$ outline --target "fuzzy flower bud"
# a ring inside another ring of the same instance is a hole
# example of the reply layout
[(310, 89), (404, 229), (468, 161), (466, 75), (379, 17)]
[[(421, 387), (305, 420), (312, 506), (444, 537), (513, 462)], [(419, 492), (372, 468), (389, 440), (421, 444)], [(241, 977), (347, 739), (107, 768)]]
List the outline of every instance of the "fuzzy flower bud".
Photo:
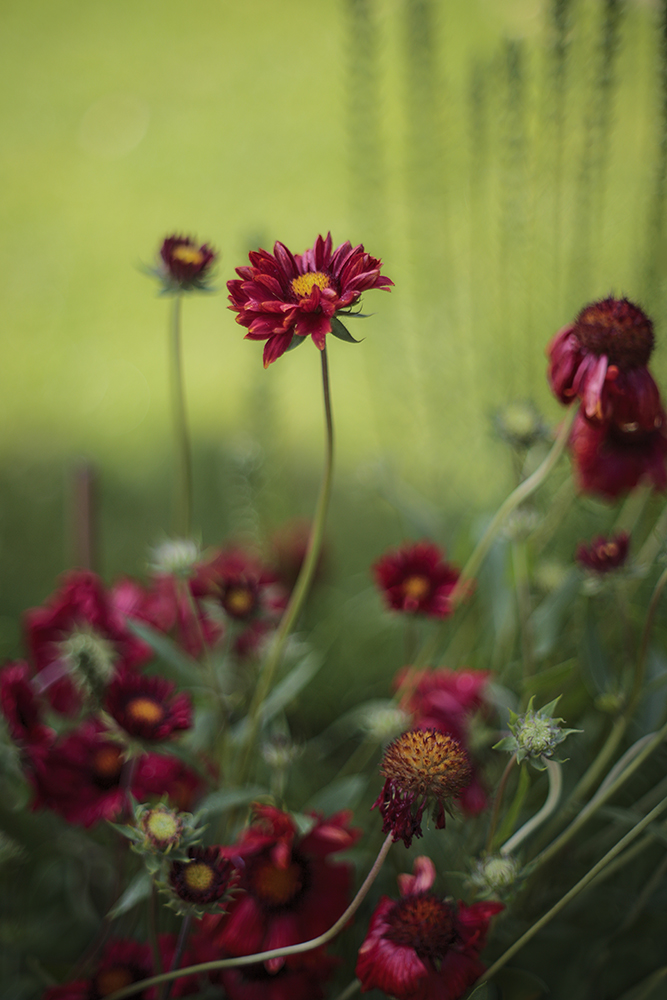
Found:
[(194, 568), (200, 559), (201, 555), (199, 548), (195, 542), (188, 539), (170, 539), (165, 541), (151, 550), (151, 560), (148, 567), (157, 575), (172, 575), (180, 578), (187, 579), (193, 575)]
[(85, 696), (100, 697), (114, 676), (114, 666), (116, 655), (113, 644), (89, 627), (85, 625), (71, 633), (67, 639), (59, 643), (60, 658), (67, 666), (70, 678), (79, 691)]
[(469, 882), (478, 889), (478, 894), (482, 899), (499, 898), (506, 898), (510, 893), (520, 877), (521, 867), (516, 859), (508, 855), (498, 854), (494, 855), (484, 855), (476, 861), (472, 872), (469, 878)]
[(515, 754), (520, 764), (526, 758), (539, 770), (545, 770), (545, 765), (541, 758), (552, 759), (560, 763), (564, 763), (553, 755), (557, 747), (567, 736), (581, 730), (563, 729), (560, 724), (565, 720), (558, 718), (554, 718), (552, 714), (559, 700), (558, 697), (538, 711), (533, 709), (533, 699), (532, 697), (526, 711), (522, 716), (510, 711), (509, 727), (511, 735), (505, 738), (495, 745), (494, 749), (502, 749)]
[(360, 719), (360, 726), (369, 739), (379, 744), (384, 744), (402, 733), (410, 725), (410, 716), (407, 712), (388, 701), (375, 703), (366, 707)]

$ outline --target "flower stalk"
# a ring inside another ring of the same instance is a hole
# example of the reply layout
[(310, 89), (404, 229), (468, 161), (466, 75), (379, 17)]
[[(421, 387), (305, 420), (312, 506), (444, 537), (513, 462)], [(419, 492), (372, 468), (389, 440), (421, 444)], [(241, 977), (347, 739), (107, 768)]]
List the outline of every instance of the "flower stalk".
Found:
[(192, 497), (192, 464), (190, 440), (186, 409), (182, 359), (182, 335), (181, 331), (182, 301), (182, 293), (173, 294), (170, 322), (170, 356), (171, 378), (172, 408), (175, 442), (177, 474), (174, 532), (176, 537), (189, 538), (191, 533)]

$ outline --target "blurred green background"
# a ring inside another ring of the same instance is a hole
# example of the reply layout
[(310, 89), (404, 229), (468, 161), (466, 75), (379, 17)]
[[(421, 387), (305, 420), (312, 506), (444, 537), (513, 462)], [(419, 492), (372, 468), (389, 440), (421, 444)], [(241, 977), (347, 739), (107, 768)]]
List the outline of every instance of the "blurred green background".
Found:
[[(99, 480), (101, 570), (106, 576), (143, 570), (147, 548), (170, 530), (171, 452), (166, 343), (167, 304), (136, 265), (152, 262), (163, 237), (177, 231), (209, 241), (220, 251), (216, 296), (192, 297), (185, 305), (185, 370), (195, 449), (195, 518), (208, 545), (233, 532), (260, 541), (286, 517), (310, 512), (319, 474), (322, 428), (318, 358), (311, 344), (263, 371), (260, 345), (248, 342), (226, 306), (225, 283), (253, 248), (282, 240), (298, 253), (330, 228), (335, 242), (363, 242), (397, 284), (390, 294), (369, 293), (359, 348), (334, 341), (331, 362), (338, 449), (332, 532), (340, 539), (337, 568), (365, 576), (368, 564), (385, 546), (428, 531), (447, 544), (461, 518), (492, 505), (511, 484), (511, 465), (490, 430), (490, 414), (506, 400), (532, 398), (553, 421), (559, 412), (544, 382), (544, 346), (590, 300), (614, 292), (638, 299), (655, 315), (659, 346), (664, 323), (665, 50), (664, 4), (613, 0), (366, 0), (204, 1), (190, 9), (170, 1), (27, 3), (3, 6), (0, 58), (2, 224), (0, 280), (3, 307), (0, 466), (1, 650), (17, 650), (19, 611), (44, 599), (72, 557), (72, 469), (81, 460), (92, 462)], [(658, 347), (654, 368), (664, 374), (666, 353)]]

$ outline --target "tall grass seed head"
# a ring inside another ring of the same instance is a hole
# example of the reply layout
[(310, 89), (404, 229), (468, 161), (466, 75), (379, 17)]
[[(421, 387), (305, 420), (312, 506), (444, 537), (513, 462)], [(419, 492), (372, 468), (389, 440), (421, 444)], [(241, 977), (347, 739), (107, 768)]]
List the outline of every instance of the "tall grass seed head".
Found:
[(539, 710), (533, 708), (534, 695), (530, 700), (526, 712), (520, 715), (510, 710), (509, 728), (511, 735), (502, 739), (493, 749), (500, 749), (516, 754), (518, 764), (527, 758), (537, 770), (544, 770), (546, 766), (543, 759), (552, 759), (559, 763), (565, 762), (554, 756), (557, 747), (572, 733), (581, 732), (580, 730), (562, 728), (563, 718), (554, 718), (553, 713), (559, 700), (560, 696)]

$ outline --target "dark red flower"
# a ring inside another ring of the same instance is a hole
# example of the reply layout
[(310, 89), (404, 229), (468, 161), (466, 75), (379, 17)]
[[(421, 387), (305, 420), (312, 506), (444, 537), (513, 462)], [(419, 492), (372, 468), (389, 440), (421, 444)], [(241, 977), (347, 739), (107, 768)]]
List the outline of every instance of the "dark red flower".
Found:
[(621, 427), (634, 424), (644, 432), (652, 431), (663, 417), (659, 391), (646, 366), (654, 346), (653, 324), (641, 309), (627, 300), (609, 297), (585, 307), (574, 322), (559, 332), (547, 348), (550, 361), (548, 376), (553, 391), (562, 403), (567, 404), (575, 397), (581, 398), (583, 413), (587, 419), (596, 422), (612, 421)]
[(162, 277), (168, 289), (183, 291), (201, 290), (206, 288), (210, 275), (211, 269), (216, 257), (216, 252), (206, 244), (198, 246), (196, 240), (188, 237), (174, 235), (165, 239), (160, 250), (160, 256), (162, 263)]
[(383, 818), (383, 833), (392, 833), (394, 841), (402, 839), (406, 847), (410, 847), (413, 837), (422, 837), (421, 821), (427, 805), (432, 806), (436, 829), (445, 828), (445, 809), (450, 798), (458, 796), (470, 782), (472, 770), (468, 755), (462, 744), (452, 736), (434, 729), (413, 729), (401, 735), (386, 747), (381, 766), (381, 773), (386, 779), (382, 791), (372, 808), (378, 807)]
[(34, 757), (46, 753), (55, 740), (56, 733), (42, 722), (42, 710), (29, 679), (30, 671), (27, 663), (19, 661), (5, 665), (0, 674), (0, 707), (7, 721), (9, 732), (12, 740)]
[(574, 421), (569, 444), (579, 488), (583, 492), (597, 494), (612, 500), (636, 487), (642, 481), (650, 481), (656, 490), (663, 491), (667, 488), (667, 471), (665, 465), (667, 453), (667, 429), (663, 420), (660, 426), (648, 433), (640, 429), (622, 430), (613, 424), (593, 424), (580, 411)]
[(353, 248), (349, 241), (332, 250), (331, 233), (324, 239), (319, 235), (314, 247), (302, 254), (293, 255), (283, 243), (275, 242), (273, 255), (262, 249), (249, 253), (250, 265), (235, 269), (240, 278), (228, 281), (230, 308), (238, 313), (237, 322), (249, 329), (246, 338), (267, 341), (264, 351), (264, 367), (268, 366), (289, 348), (294, 336), (304, 338), (310, 335), (320, 351), (324, 348), (326, 335), (332, 332), (332, 323), (337, 313), (354, 305), (364, 291), (374, 288), (389, 288), (394, 282), (380, 274), (381, 261), (367, 254), (362, 245)]
[[(485, 696), (485, 689), (492, 675), (487, 671), (465, 670), (454, 671), (443, 668), (435, 670), (424, 670), (415, 675), (402, 670), (395, 679), (395, 687), (399, 689), (406, 681), (409, 694), (404, 707), (412, 714), (412, 726), (419, 729), (435, 729), (453, 736), (468, 750), (470, 743), (470, 723), (472, 716), (478, 712), (488, 712), (489, 708)], [(470, 761), (472, 770), (470, 782), (461, 792), (457, 800), (464, 813), (475, 816), (487, 806), (487, 798), (479, 770), (471, 756)]]
[(444, 561), (444, 552), (436, 545), (425, 540), (414, 544), (408, 543), (396, 550), (388, 552), (376, 562), (372, 568), (376, 584), (383, 592), (385, 600), (390, 608), (401, 611), (425, 614), (433, 617), (444, 618), (452, 613), (450, 598), (459, 577), (459, 571), (452, 565)]
[[(312, 526), (308, 520), (302, 519), (296, 519), (285, 524), (273, 535), (272, 542), (273, 563), (275, 567), (276, 576), (291, 593), (300, 572), (306, 554)], [(326, 553), (321, 549), (318, 559), (314, 576), (316, 581), (322, 574), (326, 560)]]
[(275, 972), (269, 972), (262, 963), (235, 968), (221, 970), (219, 980), (223, 986), (228, 1000), (321, 1000), (324, 996), (323, 984), (328, 980), (337, 963), (336, 959), (326, 954), (322, 947), (299, 956), (298, 968), (287, 963)]
[(174, 694), (175, 684), (159, 676), (146, 676), (126, 669), (119, 672), (108, 688), (104, 706), (109, 713), (128, 734), (139, 739), (150, 741), (158, 741), (167, 739), (178, 731), (189, 729), (192, 723), (192, 705), (186, 693)]
[(197, 906), (207, 906), (218, 902), (223, 903), (236, 884), (236, 869), (234, 864), (222, 855), (222, 849), (218, 846), (201, 847), (195, 846), (188, 849), (189, 861), (173, 861), (169, 870), (169, 884), (174, 893), (182, 900)]
[(490, 919), (504, 908), (497, 902), (482, 902), (467, 906), (460, 902), (456, 905), (430, 891), (435, 877), (435, 868), (430, 859), (422, 856), (415, 859), (413, 875), (398, 876), (401, 897), (398, 901), (382, 897), (372, 917), (368, 933), (360, 949), (356, 969), (362, 992), (377, 988), (398, 1000), (459, 1000), (486, 969), (478, 957), (484, 948)]
[[(242, 861), (238, 886), (244, 891), (232, 900), (228, 913), (219, 917), (203, 917), (202, 933), (217, 948), (230, 956), (247, 955), (308, 940), (324, 932), (341, 916), (349, 902), (352, 879), (351, 867), (347, 864), (329, 862), (329, 855), (349, 849), (358, 840), (360, 832), (349, 827), (351, 814), (342, 811), (327, 819), (315, 816), (312, 829), (301, 836), (291, 816), (271, 806), (256, 805), (254, 822), (242, 834), (240, 842), (225, 851), (229, 856)], [(286, 963), (292, 968), (300, 968), (298, 955), (295, 960), (278, 958), (265, 963), (268, 971), (273, 974)]]
[(610, 538), (599, 536), (593, 539), (590, 544), (580, 543), (576, 550), (575, 559), (582, 567), (598, 574), (605, 574), (623, 566), (627, 558), (629, 545), (629, 537), (627, 533), (622, 532)]
[(286, 605), (286, 595), (273, 572), (264, 566), (255, 558), (238, 547), (221, 550), (199, 568), (191, 583), (193, 594), (199, 598), (207, 597), (215, 600), (230, 619), (244, 622), (254, 618), (277, 619)]

